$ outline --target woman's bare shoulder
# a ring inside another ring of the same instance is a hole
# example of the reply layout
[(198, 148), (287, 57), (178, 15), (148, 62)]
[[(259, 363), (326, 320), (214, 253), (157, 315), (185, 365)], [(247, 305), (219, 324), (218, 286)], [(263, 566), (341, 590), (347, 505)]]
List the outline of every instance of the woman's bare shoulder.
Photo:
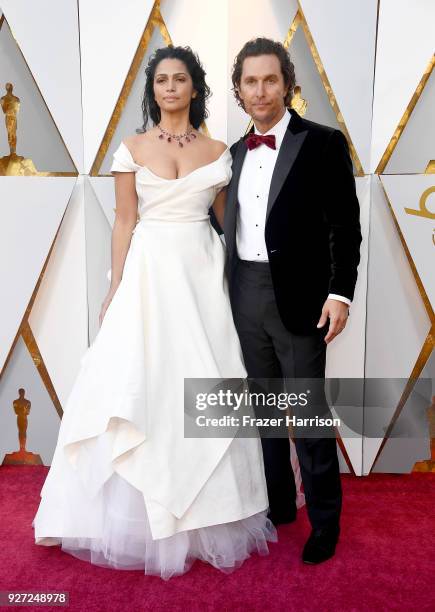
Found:
[(123, 143), (129, 150), (134, 156), (134, 152), (148, 146), (152, 142), (153, 136), (154, 128), (151, 129), (146, 131), (146, 132), (129, 135), (123, 138)]
[(218, 157), (228, 148), (226, 143), (219, 140), (214, 139), (201, 133), (201, 136), (205, 145), (210, 148), (214, 156)]
[(222, 141), (216, 140), (212, 140), (214, 148), (215, 146), (215, 151), (217, 155), (221, 155), (228, 147), (226, 143)]

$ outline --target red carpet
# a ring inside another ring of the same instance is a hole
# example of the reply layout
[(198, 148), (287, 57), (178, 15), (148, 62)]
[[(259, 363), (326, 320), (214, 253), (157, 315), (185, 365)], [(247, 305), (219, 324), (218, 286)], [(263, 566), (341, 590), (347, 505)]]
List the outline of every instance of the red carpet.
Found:
[[(166, 582), (139, 572), (119, 571), (96, 567), (63, 553), (57, 548), (47, 548), (34, 545), (31, 523), (39, 502), (39, 492), (48, 469), (43, 467), (0, 467), (0, 542), (1, 546), (0, 590), (26, 591), (61, 590), (69, 592), (70, 603), (67, 609), (89, 612), (159, 610), (172, 611), (279, 610), (322, 611), (435, 610), (435, 474), (390, 475), (376, 474), (369, 477), (342, 476), (344, 495), (341, 539), (334, 558), (318, 566), (306, 566), (300, 560), (300, 553), (309, 531), (305, 508), (299, 510), (297, 522), (279, 529), (279, 543), (271, 545), (271, 554), (266, 557), (251, 557), (241, 568), (230, 575), (226, 575), (198, 561), (189, 573)], [(63, 608), (42, 606), (31, 609), (58, 610)]]

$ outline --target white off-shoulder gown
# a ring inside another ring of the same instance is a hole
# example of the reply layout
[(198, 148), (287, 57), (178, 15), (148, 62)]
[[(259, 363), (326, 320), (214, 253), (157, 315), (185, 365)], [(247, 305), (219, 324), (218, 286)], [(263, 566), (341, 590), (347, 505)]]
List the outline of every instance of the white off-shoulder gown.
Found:
[(42, 489), (40, 506), (34, 519), (35, 543), (43, 545), (60, 545), (66, 552), (95, 564), (122, 569), (138, 569), (167, 578), (185, 572), (197, 557), (224, 571), (231, 571), (253, 552), (268, 553), (267, 541), (276, 541), (276, 531), (267, 517), (268, 503), (260, 440), (256, 438), (184, 438), (184, 378), (246, 378), (246, 373), (230, 307), (224, 271), (225, 247), (210, 224), (208, 211), (218, 191), (231, 179), (231, 155), (227, 148), (218, 159), (178, 179), (165, 179), (135, 163), (127, 147), (122, 142), (115, 154), (111, 171), (135, 173), (140, 218), (133, 232), (121, 282), (107, 310), (96, 339), (83, 356), (77, 377), (65, 407), (52, 464)]

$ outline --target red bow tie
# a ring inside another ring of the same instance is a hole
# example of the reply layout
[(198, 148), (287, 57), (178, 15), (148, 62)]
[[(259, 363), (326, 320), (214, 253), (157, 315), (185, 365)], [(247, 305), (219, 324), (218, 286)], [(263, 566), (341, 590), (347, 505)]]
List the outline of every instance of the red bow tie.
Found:
[(245, 141), (247, 146), (249, 150), (255, 149), (262, 144), (264, 144), (272, 149), (276, 150), (276, 142), (275, 135), (263, 135), (252, 133), (250, 133), (247, 137)]

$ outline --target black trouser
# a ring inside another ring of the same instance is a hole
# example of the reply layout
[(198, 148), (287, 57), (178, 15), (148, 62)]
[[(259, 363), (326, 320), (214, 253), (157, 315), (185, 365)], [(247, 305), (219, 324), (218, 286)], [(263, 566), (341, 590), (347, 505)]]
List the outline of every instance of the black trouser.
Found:
[[(238, 261), (232, 281), (231, 294), (234, 320), (240, 340), (246, 368), (250, 378), (268, 379), (287, 378), (325, 378), (326, 345), (324, 339), (328, 327), (308, 335), (295, 335), (284, 327), (278, 312), (268, 263)], [(338, 526), (342, 501), (342, 495), (335, 437), (294, 438), (299, 462), (309, 518), (313, 529)], [(278, 522), (285, 522), (294, 516), (296, 492), (294, 476), (290, 462), (290, 443), (288, 437), (262, 438), (262, 442), (271, 518)]]

